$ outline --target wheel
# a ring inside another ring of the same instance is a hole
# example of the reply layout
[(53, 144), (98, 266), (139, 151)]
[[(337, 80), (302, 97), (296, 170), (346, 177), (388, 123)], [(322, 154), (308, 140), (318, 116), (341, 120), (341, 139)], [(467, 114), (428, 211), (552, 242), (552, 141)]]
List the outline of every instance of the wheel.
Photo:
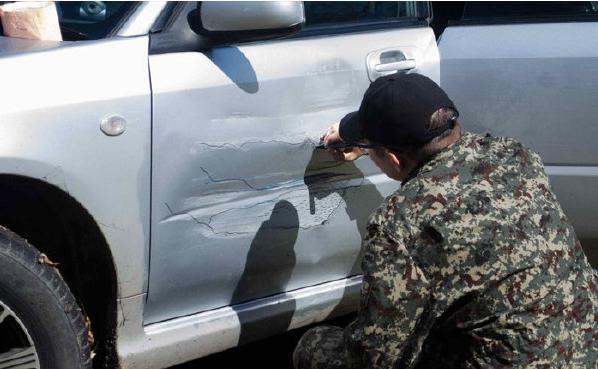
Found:
[(68, 287), (58, 272), (44, 255), (22, 238), (0, 225), (0, 369), (91, 369), (90, 347), (87, 340), (88, 334), (81, 311)]

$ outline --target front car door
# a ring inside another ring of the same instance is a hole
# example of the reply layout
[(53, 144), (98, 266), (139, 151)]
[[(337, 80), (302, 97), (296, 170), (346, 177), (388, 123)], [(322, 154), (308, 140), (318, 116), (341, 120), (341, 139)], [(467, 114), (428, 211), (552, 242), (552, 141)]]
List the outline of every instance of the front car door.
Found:
[[(345, 114), (358, 108), (363, 93), (372, 79), (384, 73), (394, 72), (393, 66), (424, 74), (439, 81), (438, 53), (433, 33), (425, 21), (424, 4), (412, 2), (305, 3), (306, 24), (302, 31), (290, 38), (217, 47), (205, 51), (176, 50), (150, 55), (150, 67), (153, 97), (152, 190), (152, 238), (149, 292), (145, 313), (146, 324), (283, 294), (359, 274), (360, 241), (369, 214), (398, 184), (385, 178), (367, 158), (344, 164), (332, 161), (326, 153), (315, 149), (321, 133)], [(183, 18), (196, 5), (187, 3), (179, 13)], [(288, 328), (286, 321), (272, 327), (272, 331)], [(297, 306), (290, 304), (291, 315)]]

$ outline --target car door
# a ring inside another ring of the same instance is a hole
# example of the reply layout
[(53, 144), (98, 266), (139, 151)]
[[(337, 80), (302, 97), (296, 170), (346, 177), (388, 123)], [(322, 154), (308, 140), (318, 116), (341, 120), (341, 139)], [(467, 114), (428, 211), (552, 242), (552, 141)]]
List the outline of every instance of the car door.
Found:
[[(386, 179), (365, 156), (353, 163), (334, 163), (326, 152), (315, 149), (321, 133), (347, 113), (357, 109), (365, 89), (379, 75), (396, 72), (419, 72), (439, 81), (438, 54), (434, 35), (425, 20), (427, 4), (411, 2), (305, 3), (306, 23), (302, 31), (290, 38), (215, 47), (201, 51), (176, 50), (149, 55), (153, 100), (151, 261), (145, 319), (147, 324), (176, 317), (241, 303), (359, 274), (360, 243), (368, 216), (398, 184)], [(184, 18), (195, 5), (187, 4), (179, 16)]]
[(439, 45), (441, 60), (441, 83), (460, 109), (462, 122), (466, 128), (478, 132), (489, 132), (495, 135), (514, 137), (539, 153), (543, 159), (553, 188), (565, 212), (572, 222), (588, 257), (594, 266), (598, 266), (598, 216), (595, 211), (598, 206), (598, 148), (596, 141), (598, 133), (596, 96), (598, 89), (598, 2), (578, 2), (496, 3), (466, 2), (461, 16), (450, 24), (440, 38)]

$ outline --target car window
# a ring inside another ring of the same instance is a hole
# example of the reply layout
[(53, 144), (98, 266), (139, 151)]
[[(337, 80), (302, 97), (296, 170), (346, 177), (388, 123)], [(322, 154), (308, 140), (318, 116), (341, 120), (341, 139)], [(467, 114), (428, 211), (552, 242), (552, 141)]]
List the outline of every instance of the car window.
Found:
[(576, 16), (598, 15), (598, 1), (592, 2), (562, 2), (557, 1), (553, 2), (465, 2), (463, 14), (463, 20), (470, 20), (488, 18), (526, 18)]
[(63, 38), (65, 40), (78, 40), (99, 39), (109, 36), (126, 16), (139, 2), (115, 1), (57, 1), (56, 5)]
[(336, 25), (345, 25), (353, 23), (363, 23), (395, 20), (398, 18), (411, 18), (415, 19), (417, 15), (416, 1), (398, 2), (375, 1), (371, 2), (361, 1), (320, 1), (309, 1), (304, 3), (305, 15), (306, 20), (305, 27), (308, 28), (317, 26)]

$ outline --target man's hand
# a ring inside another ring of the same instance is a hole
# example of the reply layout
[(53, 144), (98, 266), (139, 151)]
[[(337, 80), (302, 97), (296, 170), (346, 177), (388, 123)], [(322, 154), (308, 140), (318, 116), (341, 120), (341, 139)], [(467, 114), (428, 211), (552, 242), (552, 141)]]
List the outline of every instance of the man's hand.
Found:
[[(365, 150), (360, 148), (354, 147), (349, 147), (344, 149), (329, 149), (327, 150), (332, 156), (335, 160), (340, 161), (352, 161), (365, 154)], [(320, 141), (324, 143), (325, 146), (328, 146), (342, 142), (341, 137), (339, 133), (339, 123), (337, 123), (332, 126), (328, 128), (326, 132), (321, 136)]]

